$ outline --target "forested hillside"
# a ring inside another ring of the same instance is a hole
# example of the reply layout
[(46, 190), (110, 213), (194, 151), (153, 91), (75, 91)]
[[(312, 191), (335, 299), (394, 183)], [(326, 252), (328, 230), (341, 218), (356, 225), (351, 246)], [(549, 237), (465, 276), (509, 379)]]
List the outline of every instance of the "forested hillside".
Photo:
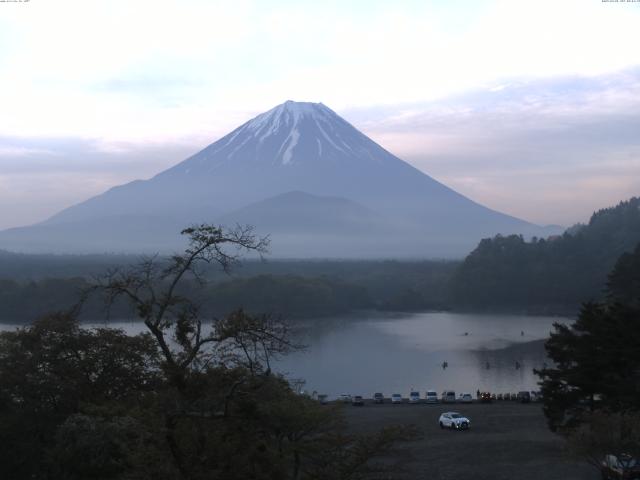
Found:
[(553, 312), (573, 310), (584, 301), (602, 299), (608, 275), (622, 254), (633, 251), (640, 241), (640, 198), (633, 198), (614, 207), (601, 210), (593, 214), (588, 224), (574, 226), (561, 236), (527, 242), (520, 236), (497, 236), (491, 239), (484, 239), (459, 267), (453, 276), (450, 285), (452, 304), (465, 308), (502, 309), (523, 309)]
[[(200, 300), (207, 315), (222, 315), (241, 307), (252, 313), (267, 313), (294, 319), (349, 313), (355, 310), (372, 309), (405, 311), (436, 310), (446, 308), (447, 282), (457, 264), (452, 262), (372, 262), (326, 261), (314, 262), (292, 261), (288, 262), (248, 262), (235, 270), (233, 276), (225, 276), (209, 271), (205, 274), (211, 281)], [(11, 257), (15, 276), (0, 277), (0, 323), (29, 323), (38, 317), (52, 311), (66, 310), (74, 305), (92, 282), (120, 259), (112, 259), (113, 264), (101, 256), (95, 264), (85, 258), (37, 256), (26, 256)], [(79, 317), (84, 321), (97, 321), (132, 318), (133, 312), (124, 304), (114, 304), (107, 313), (103, 300), (92, 295), (83, 306)], [(54, 272), (62, 276), (57, 278), (45, 277), (42, 269), (36, 267), (34, 257), (41, 259), (43, 265), (59, 266)], [(30, 266), (33, 277), (28, 280), (17, 271), (20, 257)], [(185, 281), (183, 287), (187, 295), (194, 286), (192, 281)], [(75, 277), (66, 277), (64, 273), (76, 273)], [(63, 258), (70, 262), (63, 268)]]
[(615, 302), (634, 307), (640, 307), (640, 242), (634, 252), (623, 254), (616, 263), (614, 270), (609, 276), (608, 289), (609, 301)]

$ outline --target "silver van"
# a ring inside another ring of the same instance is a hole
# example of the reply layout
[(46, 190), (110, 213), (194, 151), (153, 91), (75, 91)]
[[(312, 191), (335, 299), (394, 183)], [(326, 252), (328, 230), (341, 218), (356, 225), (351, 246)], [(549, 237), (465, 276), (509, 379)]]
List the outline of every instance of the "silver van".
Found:
[(425, 395), (426, 403), (437, 403), (438, 399), (437, 392), (432, 390), (428, 390)]
[(442, 394), (441, 399), (442, 403), (456, 403), (456, 396), (455, 391), (447, 390), (445, 390)]

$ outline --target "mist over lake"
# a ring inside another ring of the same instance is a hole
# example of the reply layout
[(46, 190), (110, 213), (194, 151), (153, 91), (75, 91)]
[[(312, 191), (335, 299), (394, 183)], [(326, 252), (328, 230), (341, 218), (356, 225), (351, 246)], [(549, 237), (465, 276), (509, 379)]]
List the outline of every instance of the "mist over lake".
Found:
[[(474, 392), (478, 389), (498, 393), (537, 390), (537, 379), (531, 369), (541, 367), (546, 360), (542, 340), (548, 336), (554, 322), (569, 323), (569, 318), (520, 315), (490, 315), (470, 313), (419, 313), (391, 315), (373, 314), (368, 316), (331, 318), (307, 323), (301, 338), (307, 349), (285, 357), (278, 362), (275, 368), (291, 378), (302, 378), (306, 380), (305, 390), (328, 394), (332, 397), (345, 393), (370, 397), (375, 392), (408, 394), (412, 389), (421, 391), (453, 389), (457, 392)], [(442, 362), (448, 362), (448, 368), (442, 369)], [(516, 369), (516, 361), (521, 365)]]
[[(334, 397), (344, 393), (369, 397), (375, 392), (408, 394), (411, 390), (425, 391), (431, 388), (439, 393), (445, 389), (474, 393), (478, 389), (497, 393), (516, 392), (520, 390), (537, 390), (537, 379), (532, 370), (543, 366), (546, 359), (542, 340), (547, 338), (554, 322), (571, 323), (569, 318), (544, 316), (435, 312), (408, 314), (380, 313), (373, 312), (308, 320), (295, 326), (295, 340), (306, 347), (302, 350), (280, 358), (271, 367), (291, 380), (305, 380), (304, 389), (309, 392), (316, 391)], [(142, 322), (117, 321), (106, 323), (87, 323), (85, 327), (103, 327), (120, 328), (132, 335), (148, 331)], [(16, 325), (0, 323), (0, 330), (12, 330)], [(442, 362), (447, 362), (447, 368), (442, 368)]]

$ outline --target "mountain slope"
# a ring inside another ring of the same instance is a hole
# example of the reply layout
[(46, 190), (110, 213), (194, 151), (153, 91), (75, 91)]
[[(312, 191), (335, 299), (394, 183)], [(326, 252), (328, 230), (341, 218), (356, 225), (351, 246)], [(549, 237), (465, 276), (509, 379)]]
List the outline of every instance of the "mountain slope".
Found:
[(269, 228), (271, 232), (278, 231), (285, 231), (296, 233), (303, 231), (312, 232), (338, 231), (356, 233), (379, 233), (387, 226), (389, 221), (373, 211), (353, 201), (338, 197), (329, 197), (313, 195), (302, 192), (288, 192), (241, 208), (225, 215), (218, 220), (222, 223), (227, 224), (239, 223), (253, 225), (259, 229)]
[[(120, 239), (115, 243), (95, 234), (86, 244), (89, 249), (143, 250), (148, 240), (155, 246), (171, 242), (176, 220), (181, 223), (231, 221), (230, 214), (254, 203), (292, 191), (323, 197), (337, 197), (357, 203), (388, 220), (385, 231), (389, 240), (374, 248), (381, 256), (460, 256), (468, 252), (480, 237), (502, 233), (545, 234), (539, 227), (479, 205), (445, 186), (386, 151), (324, 105), (289, 101), (252, 119), (219, 140), (184, 161), (146, 181), (136, 181), (118, 187), (64, 210), (38, 226), (36, 231), (31, 227), (0, 233), (0, 247), (19, 249), (20, 244), (51, 251), (67, 248), (62, 231), (67, 231), (71, 239), (89, 235), (86, 231), (97, 221)], [(153, 223), (157, 231), (154, 238), (131, 230), (129, 235), (119, 219), (134, 218)], [(285, 213), (273, 223), (260, 222), (266, 233), (287, 220)], [(322, 256), (342, 256), (338, 238), (335, 251), (324, 247)], [(345, 236), (345, 232), (326, 230), (325, 235)], [(48, 238), (45, 232), (48, 227), (60, 233)], [(313, 246), (309, 246), (304, 255), (319, 251)], [(299, 235), (309, 234), (306, 228)]]
[(313, 195), (302, 192), (288, 192), (241, 208), (223, 216), (219, 220), (221, 224), (231, 225), (235, 223), (255, 225), (257, 231), (269, 233), (271, 241), (271, 254), (280, 257), (315, 257), (366, 258), (384, 256), (391, 244), (398, 246), (401, 242), (393, 233), (401, 231), (406, 232), (408, 227), (395, 219), (390, 219), (353, 201), (338, 197), (330, 197)]

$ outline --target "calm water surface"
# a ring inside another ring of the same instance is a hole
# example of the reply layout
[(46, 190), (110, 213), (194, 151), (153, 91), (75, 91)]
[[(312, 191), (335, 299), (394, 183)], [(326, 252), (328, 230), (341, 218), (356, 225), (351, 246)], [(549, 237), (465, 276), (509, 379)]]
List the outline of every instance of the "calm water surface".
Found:
[[(532, 368), (541, 368), (546, 360), (541, 340), (548, 336), (554, 322), (570, 323), (568, 318), (515, 315), (495, 315), (440, 313), (421, 313), (412, 315), (374, 316), (358, 319), (350, 318), (319, 320), (308, 324), (301, 340), (309, 347), (304, 351), (283, 358), (278, 364), (278, 369), (292, 378), (306, 378), (306, 389), (334, 396), (344, 393), (369, 397), (375, 392), (407, 394), (413, 389), (423, 392), (428, 389), (436, 390), (453, 389), (457, 392), (474, 392), (479, 389), (498, 393), (537, 390), (537, 377), (532, 373)], [(442, 363), (447, 361), (448, 367), (443, 370)]]
[[(413, 389), (423, 392), (428, 389), (475, 393), (477, 389), (500, 393), (524, 390), (537, 390), (537, 377), (532, 373), (532, 368), (541, 368), (546, 360), (541, 340), (548, 336), (554, 322), (571, 323), (569, 318), (519, 315), (493, 315), (461, 313), (375, 314), (318, 319), (304, 323), (298, 334), (298, 340), (308, 348), (280, 359), (272, 367), (291, 379), (306, 379), (305, 390), (328, 394), (331, 398), (344, 393), (369, 397), (378, 390), (387, 396), (396, 392), (406, 395)], [(109, 326), (123, 329), (132, 334), (145, 331), (144, 324), (129, 322), (111, 322)], [(16, 326), (4, 324), (0, 329), (12, 329)], [(443, 370), (442, 363), (447, 361), (448, 367)]]

